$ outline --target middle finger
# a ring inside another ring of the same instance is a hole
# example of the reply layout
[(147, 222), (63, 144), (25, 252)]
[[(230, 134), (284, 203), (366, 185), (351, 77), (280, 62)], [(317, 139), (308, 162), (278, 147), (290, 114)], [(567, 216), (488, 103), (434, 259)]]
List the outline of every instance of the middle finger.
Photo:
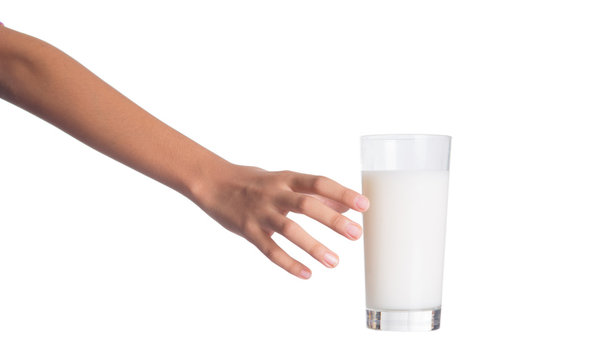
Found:
[(306, 215), (316, 220), (346, 237), (352, 240), (357, 240), (361, 235), (362, 231), (361, 226), (324, 204), (319, 200), (309, 195), (290, 192), (285, 192), (279, 196), (278, 201), (280, 206), (287, 210)]

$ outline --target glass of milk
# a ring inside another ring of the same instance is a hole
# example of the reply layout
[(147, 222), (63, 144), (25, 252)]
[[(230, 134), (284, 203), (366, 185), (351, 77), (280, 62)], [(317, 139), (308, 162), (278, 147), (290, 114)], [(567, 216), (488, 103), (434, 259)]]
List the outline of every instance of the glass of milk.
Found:
[(418, 331), (437, 330), (440, 325), (443, 269), (451, 137), (439, 135), (370, 135), (361, 137), (363, 194), (370, 199), (370, 208), (363, 214), (367, 321), (367, 328), (381, 330)]

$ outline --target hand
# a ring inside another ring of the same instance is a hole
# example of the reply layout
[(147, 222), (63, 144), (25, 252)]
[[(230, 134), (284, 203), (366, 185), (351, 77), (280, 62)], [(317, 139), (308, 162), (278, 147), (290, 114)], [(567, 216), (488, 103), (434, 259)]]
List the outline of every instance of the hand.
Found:
[(304, 174), (288, 171), (270, 172), (259, 168), (226, 164), (214, 172), (214, 179), (209, 181), (194, 195), (196, 204), (227, 229), (243, 237), (252, 243), (273, 262), (295, 276), (306, 279), (311, 276), (311, 270), (291, 257), (270, 238), (276, 231), (301, 248), (327, 267), (332, 268), (336, 266), (339, 260), (337, 255), (311, 236), (295, 222), (287, 217), (288, 212), (302, 213), (316, 220), (351, 240), (357, 240), (362, 234), (361, 226), (340, 214), (350, 208), (363, 212), (370, 206), (367, 198), (325, 177)]

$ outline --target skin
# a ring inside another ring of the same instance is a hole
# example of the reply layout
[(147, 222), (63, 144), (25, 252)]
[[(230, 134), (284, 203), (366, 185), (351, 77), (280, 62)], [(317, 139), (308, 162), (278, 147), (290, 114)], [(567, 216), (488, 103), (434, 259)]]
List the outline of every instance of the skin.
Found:
[(306, 280), (312, 273), (310, 269), (290, 256), (270, 238), (275, 232), (280, 233), (327, 267), (332, 268), (338, 264), (338, 256), (286, 216), (290, 212), (303, 213), (351, 240), (361, 237), (361, 226), (341, 214), (349, 209), (365, 211), (370, 204), (364, 196), (325, 177), (286, 171), (273, 172), (254, 167), (231, 164), (151, 115), (107, 84), (69, 56), (45, 42), (0, 25), (0, 97), (34, 114), (102, 153), (174, 189), (188, 198), (224, 227), (248, 240), (273, 262), (295, 276)]

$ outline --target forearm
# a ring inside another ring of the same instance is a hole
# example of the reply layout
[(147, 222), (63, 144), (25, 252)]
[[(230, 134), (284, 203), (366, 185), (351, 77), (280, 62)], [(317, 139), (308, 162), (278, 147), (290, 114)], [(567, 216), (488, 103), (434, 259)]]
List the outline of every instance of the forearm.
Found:
[(0, 27), (0, 97), (40, 117), (93, 148), (191, 198), (194, 192), (200, 193), (205, 180), (224, 165), (225, 161), (157, 119), (128, 99), (64, 53), (44, 42), (12, 30)]

